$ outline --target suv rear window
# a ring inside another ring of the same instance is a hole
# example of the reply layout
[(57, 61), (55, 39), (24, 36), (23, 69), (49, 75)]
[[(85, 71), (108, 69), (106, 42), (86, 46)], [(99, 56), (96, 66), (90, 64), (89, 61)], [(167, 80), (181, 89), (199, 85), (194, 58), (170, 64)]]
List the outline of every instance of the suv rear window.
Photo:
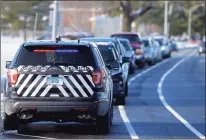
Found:
[(106, 46), (102, 45), (98, 45), (98, 48), (105, 62), (112, 62), (116, 60), (117, 59), (113, 48)]
[(43, 46), (26, 46), (28, 47), (23, 47), (17, 60), (17, 65), (49, 65), (53, 64), (60, 65), (65, 65), (84, 66), (94, 66), (95, 61), (91, 49), (87, 47), (65, 46), (57, 47)]
[(140, 43), (140, 39), (139, 39), (138, 35), (112, 35), (112, 37), (120, 38), (124, 38), (129, 40), (130, 42), (131, 43), (136, 42)]

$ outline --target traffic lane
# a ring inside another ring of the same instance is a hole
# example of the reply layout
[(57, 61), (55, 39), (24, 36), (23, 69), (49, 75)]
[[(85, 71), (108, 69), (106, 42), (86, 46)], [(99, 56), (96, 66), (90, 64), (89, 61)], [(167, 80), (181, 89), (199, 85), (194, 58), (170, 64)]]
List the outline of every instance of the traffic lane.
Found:
[(205, 66), (205, 57), (195, 55), (188, 59), (176, 68), (166, 79), (163, 85), (163, 94), (165, 98), (165, 99), (172, 108), (181, 116), (186, 120), (195, 128), (202, 134), (205, 136), (205, 130), (206, 132), (205, 125), (206, 125), (205, 120)]
[(164, 73), (179, 61), (187, 55), (194, 50), (187, 50), (187, 53), (182, 57), (177, 56), (171, 59), (150, 71), (137, 78), (130, 84), (129, 89), (129, 95), (127, 99), (127, 103), (125, 107), (126, 112), (129, 119), (139, 138), (196, 138), (198, 137), (188, 129), (178, 120), (169, 112), (166, 109), (160, 101), (157, 92), (157, 85), (160, 79)]
[(20, 135), (15, 131), (11, 132), (9, 131), (3, 134), (2, 138), (9, 138), (7, 139), (13, 138), (11, 139), (18, 138), (47, 138), (66, 139), (130, 139), (129, 133), (128, 132), (120, 115), (117, 107), (115, 105), (114, 110), (114, 115), (112, 128), (110, 133), (106, 135), (95, 133), (95, 125), (91, 124), (77, 123), (65, 123), (45, 122), (40, 122), (29, 124), (28, 128), (27, 126), (28, 132), (23, 134), (24, 135)]

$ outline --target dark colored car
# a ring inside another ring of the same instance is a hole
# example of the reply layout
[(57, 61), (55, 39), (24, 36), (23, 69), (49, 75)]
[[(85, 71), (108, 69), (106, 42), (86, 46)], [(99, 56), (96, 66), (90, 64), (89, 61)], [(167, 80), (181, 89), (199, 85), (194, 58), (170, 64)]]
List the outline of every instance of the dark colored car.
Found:
[(130, 74), (133, 74), (135, 71), (135, 66), (136, 68), (135, 61), (135, 54), (133, 49), (132, 48), (128, 39), (121, 39), (120, 37), (119, 41), (120, 39), (120, 42), (124, 47), (126, 51), (126, 56), (128, 56), (131, 60), (129, 68)]
[(79, 39), (82, 41), (86, 41), (101, 42), (112, 42), (115, 46), (116, 52), (117, 50), (117, 55), (118, 59), (123, 71), (123, 78), (125, 83), (128, 83), (129, 69), (130, 58), (126, 56), (124, 47), (121, 45), (120, 41), (116, 38), (100, 37), (95, 37), (91, 38), (83, 38)]
[(124, 81), (123, 76), (123, 71), (118, 59), (116, 50), (114, 44), (109, 42), (98, 42), (96, 43), (103, 58), (106, 65), (110, 71), (111, 75), (112, 75), (113, 85), (113, 96), (116, 100), (116, 104), (119, 105), (125, 105), (125, 96), (129, 95), (128, 94), (128, 88), (127, 81)]
[(132, 46), (135, 53), (135, 61), (136, 65), (140, 67), (141, 68), (143, 68), (145, 64), (144, 53), (144, 49), (141, 44), (141, 42), (140, 35), (138, 33), (128, 32), (122, 32), (120, 33), (115, 33), (111, 35), (111, 37), (120, 38), (124, 38), (129, 40), (131, 45)]
[[(17, 129), (19, 133), (26, 131), (25, 127), (28, 123), (40, 121), (48, 121), (65, 122), (69, 121), (80, 122), (95, 122), (99, 132), (108, 133), (110, 130), (113, 114), (113, 84), (112, 79), (101, 55), (95, 43), (81, 43), (58, 41), (47, 41), (26, 42), (21, 45), (12, 62), (7, 60), (6, 68), (8, 69), (7, 82), (4, 90), (4, 130), (13, 130)], [(24, 127), (19, 127), (23, 125)]]

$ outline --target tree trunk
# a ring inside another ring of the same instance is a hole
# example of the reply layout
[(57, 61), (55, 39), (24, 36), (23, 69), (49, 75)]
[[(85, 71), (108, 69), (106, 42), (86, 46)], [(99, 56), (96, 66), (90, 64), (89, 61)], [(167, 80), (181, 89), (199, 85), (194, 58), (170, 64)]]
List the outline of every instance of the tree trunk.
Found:
[(131, 32), (131, 27), (132, 21), (128, 15), (124, 14), (123, 15), (123, 21), (122, 28), (123, 32)]

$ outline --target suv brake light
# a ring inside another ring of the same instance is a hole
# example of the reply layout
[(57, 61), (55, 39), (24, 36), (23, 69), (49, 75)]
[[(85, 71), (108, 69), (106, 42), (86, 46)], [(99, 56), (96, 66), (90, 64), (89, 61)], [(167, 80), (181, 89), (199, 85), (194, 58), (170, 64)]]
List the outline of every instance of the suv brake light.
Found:
[(92, 81), (93, 79), (94, 84), (101, 84), (102, 80), (103, 80), (104, 72), (103, 70), (93, 70), (92, 77)]
[(7, 73), (9, 82), (9, 84), (13, 85), (16, 84), (16, 83), (18, 79), (18, 73), (17, 69), (9, 69)]

